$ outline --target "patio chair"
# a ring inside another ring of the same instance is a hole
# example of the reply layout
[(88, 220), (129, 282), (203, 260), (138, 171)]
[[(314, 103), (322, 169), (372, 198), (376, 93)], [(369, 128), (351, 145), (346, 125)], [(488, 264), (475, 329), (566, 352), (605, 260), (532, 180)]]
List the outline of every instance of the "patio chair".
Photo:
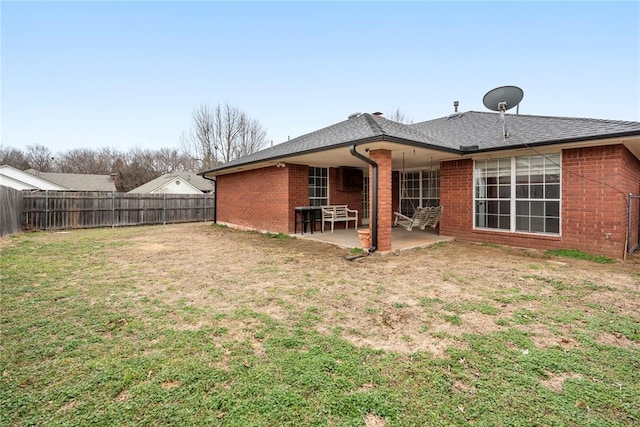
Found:
[(400, 226), (404, 228), (408, 231), (412, 230), (413, 226), (422, 224), (426, 222), (429, 216), (431, 208), (427, 207), (423, 208), (419, 207), (415, 209), (415, 210), (411, 218), (404, 215), (398, 212), (394, 212), (394, 226)]

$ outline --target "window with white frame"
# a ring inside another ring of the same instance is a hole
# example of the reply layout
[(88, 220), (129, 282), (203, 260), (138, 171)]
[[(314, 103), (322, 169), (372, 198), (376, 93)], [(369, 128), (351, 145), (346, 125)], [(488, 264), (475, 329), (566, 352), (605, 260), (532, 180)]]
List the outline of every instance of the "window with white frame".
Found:
[(313, 167), (309, 167), (309, 206), (319, 206), (328, 204), (328, 168)]
[(495, 229), (515, 232), (536, 233), (560, 235), (560, 227), (561, 163), (560, 153), (555, 154), (511, 157), (475, 161), (474, 174), (474, 226), (478, 228)]
[(440, 173), (439, 169), (434, 169), (430, 170), (425, 170), (421, 171), (422, 177), (421, 176), (422, 182), (421, 190), (422, 196), (422, 207), (433, 206), (439, 206), (440, 202), (439, 195), (440, 188), (439, 190)]
[(482, 160), (475, 161), (475, 226), (479, 228), (487, 228), (505, 230), (511, 230), (511, 158), (498, 158), (500, 159)]
[(543, 156), (523, 156), (515, 158), (516, 168), (515, 166), (516, 231), (552, 234), (560, 234), (560, 179), (561, 175), (560, 160), (560, 154)]
[(439, 206), (439, 169), (404, 172), (400, 172), (400, 213), (407, 216), (413, 215), (415, 208), (420, 207), (435, 206)]

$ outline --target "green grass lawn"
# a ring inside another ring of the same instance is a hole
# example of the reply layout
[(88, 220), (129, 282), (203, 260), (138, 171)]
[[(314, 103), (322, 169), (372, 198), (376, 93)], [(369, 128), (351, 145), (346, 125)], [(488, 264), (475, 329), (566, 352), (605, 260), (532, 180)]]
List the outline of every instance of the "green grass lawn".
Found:
[[(163, 233), (162, 226), (126, 229), (77, 231), (62, 239), (51, 233), (24, 234), (5, 240), (0, 262), (1, 288), (0, 425), (177, 425), (274, 426), (284, 425), (387, 426), (470, 425), (493, 426), (575, 426), (640, 425), (640, 313), (628, 315), (613, 307), (579, 301), (589, 292), (598, 292), (599, 283), (545, 280), (534, 266), (521, 280), (533, 284), (530, 293), (511, 292), (508, 283), (500, 290), (487, 291), (474, 304), (426, 296), (417, 305), (427, 319), (442, 319), (453, 326), (464, 327), (465, 313), (480, 313), (496, 320), (490, 332), (460, 334), (441, 356), (424, 351), (407, 354), (358, 346), (345, 339), (341, 331), (349, 328), (348, 323), (328, 332), (317, 327), (325, 314), (317, 295), (323, 285), (308, 277), (297, 297), (316, 302), (302, 311), (290, 306), (286, 320), (241, 300), (228, 310), (192, 303), (181, 295), (180, 287), (171, 290), (171, 271), (164, 278), (173, 295), (146, 292), (148, 277), (135, 265), (118, 263), (149, 233)], [(535, 323), (572, 340), (575, 346), (536, 346), (527, 327)], [(297, 240), (250, 236), (259, 250), (296, 251)], [(229, 230), (211, 230), (211, 241), (224, 247), (226, 239), (241, 233)], [(244, 286), (236, 271), (232, 277), (221, 274), (206, 281), (214, 293), (217, 282), (234, 280)], [(251, 270), (265, 282), (273, 278), (278, 265)], [(479, 280), (457, 271), (463, 286), (484, 286)], [(622, 346), (597, 340), (601, 332), (621, 338)], [(536, 295), (535, 286), (546, 286), (555, 291), (551, 295)], [(626, 290), (628, 297), (638, 301), (640, 287)], [(523, 304), (521, 308), (501, 317), (509, 304)], [(400, 301), (389, 308), (399, 313), (409, 308)], [(405, 256), (433, 257), (428, 250)], [(570, 310), (561, 308), (568, 298), (574, 304)], [(538, 262), (522, 256), (523, 266)], [(503, 248), (482, 248), (494, 255)], [(216, 260), (210, 259), (210, 269), (216, 271)]]

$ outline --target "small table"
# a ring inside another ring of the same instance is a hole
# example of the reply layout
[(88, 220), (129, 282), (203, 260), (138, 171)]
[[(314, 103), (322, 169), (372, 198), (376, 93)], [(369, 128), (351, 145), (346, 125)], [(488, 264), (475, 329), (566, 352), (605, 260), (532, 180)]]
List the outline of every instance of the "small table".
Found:
[(310, 226), (310, 231), (313, 235), (316, 221), (321, 217), (321, 208), (318, 206), (299, 206), (294, 208), (294, 234), (297, 234), (298, 214), (300, 214), (301, 230), (302, 235), (306, 230), (307, 224), (311, 225)]

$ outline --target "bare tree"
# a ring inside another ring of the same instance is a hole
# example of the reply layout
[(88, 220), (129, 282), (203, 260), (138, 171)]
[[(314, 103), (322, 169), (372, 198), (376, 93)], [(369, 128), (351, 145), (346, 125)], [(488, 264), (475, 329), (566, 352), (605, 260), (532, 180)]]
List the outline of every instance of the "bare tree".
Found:
[(103, 159), (105, 159), (101, 161), (109, 162), (110, 166), (109, 173), (113, 173), (116, 172), (115, 164), (118, 160), (122, 159), (125, 155), (124, 153), (114, 148), (104, 147), (98, 150), (98, 156)]
[(0, 147), (0, 165), (7, 165), (23, 170), (29, 169), (29, 163), (26, 155), (22, 150), (10, 147)]
[(218, 104), (213, 109), (206, 105), (202, 105), (192, 112), (192, 128), (184, 133), (180, 138), (182, 148), (190, 157), (199, 161), (202, 168), (208, 169), (262, 149), (266, 141), (266, 131), (258, 121), (250, 118), (247, 114), (236, 107), (227, 103), (223, 105)]
[(92, 174), (107, 174), (111, 173), (113, 164), (118, 155), (106, 149), (97, 150), (83, 148), (73, 149), (59, 155), (56, 162), (58, 166), (59, 171), (65, 173)]
[(202, 168), (210, 168), (216, 165), (216, 127), (214, 114), (208, 105), (204, 104), (192, 111), (192, 127), (179, 138), (184, 152), (188, 154), (195, 160), (200, 162)]
[(156, 168), (154, 164), (155, 158), (154, 152), (150, 150), (145, 150), (137, 147), (130, 150), (123, 158), (119, 158), (114, 164), (115, 173), (117, 174), (115, 183), (118, 191), (126, 192), (135, 188), (162, 175)]
[(179, 150), (174, 148), (162, 148), (155, 152), (155, 158), (154, 163), (156, 171), (162, 174), (179, 171), (196, 171), (200, 168), (198, 162), (192, 159), (187, 155)]
[(241, 117), (241, 124), (239, 138), (236, 148), (235, 157), (237, 158), (242, 157), (260, 150), (266, 144), (266, 131), (257, 120), (248, 118), (245, 113)]
[(35, 144), (33, 145), (28, 145), (27, 148), (26, 157), (30, 167), (37, 170), (41, 172), (51, 172), (54, 168), (54, 157), (50, 150), (44, 145)]
[(397, 122), (407, 124), (411, 124), (413, 123), (413, 119), (409, 119), (403, 111), (398, 108), (395, 109), (395, 110), (390, 113), (388, 113), (384, 116), (389, 120), (395, 121)]
[(221, 107), (219, 104), (216, 110), (216, 119), (218, 128), (221, 129), (220, 151), (221, 163), (227, 163), (237, 157), (235, 155), (237, 143), (237, 138), (240, 133), (242, 124), (241, 119), (242, 114), (238, 109), (227, 104)]
[(178, 171), (196, 171), (200, 169), (201, 164), (187, 155), (182, 150), (174, 148), (161, 148), (156, 150), (133, 148), (126, 152), (121, 152), (114, 148), (105, 148), (97, 149), (85, 148), (73, 149), (58, 154), (54, 161), (47, 147), (41, 146), (29, 146), (27, 152), (9, 147), (0, 147), (0, 164), (7, 164), (25, 170), (32, 167), (38, 171), (101, 175), (116, 174), (116, 188), (120, 191), (128, 191), (163, 174)]

